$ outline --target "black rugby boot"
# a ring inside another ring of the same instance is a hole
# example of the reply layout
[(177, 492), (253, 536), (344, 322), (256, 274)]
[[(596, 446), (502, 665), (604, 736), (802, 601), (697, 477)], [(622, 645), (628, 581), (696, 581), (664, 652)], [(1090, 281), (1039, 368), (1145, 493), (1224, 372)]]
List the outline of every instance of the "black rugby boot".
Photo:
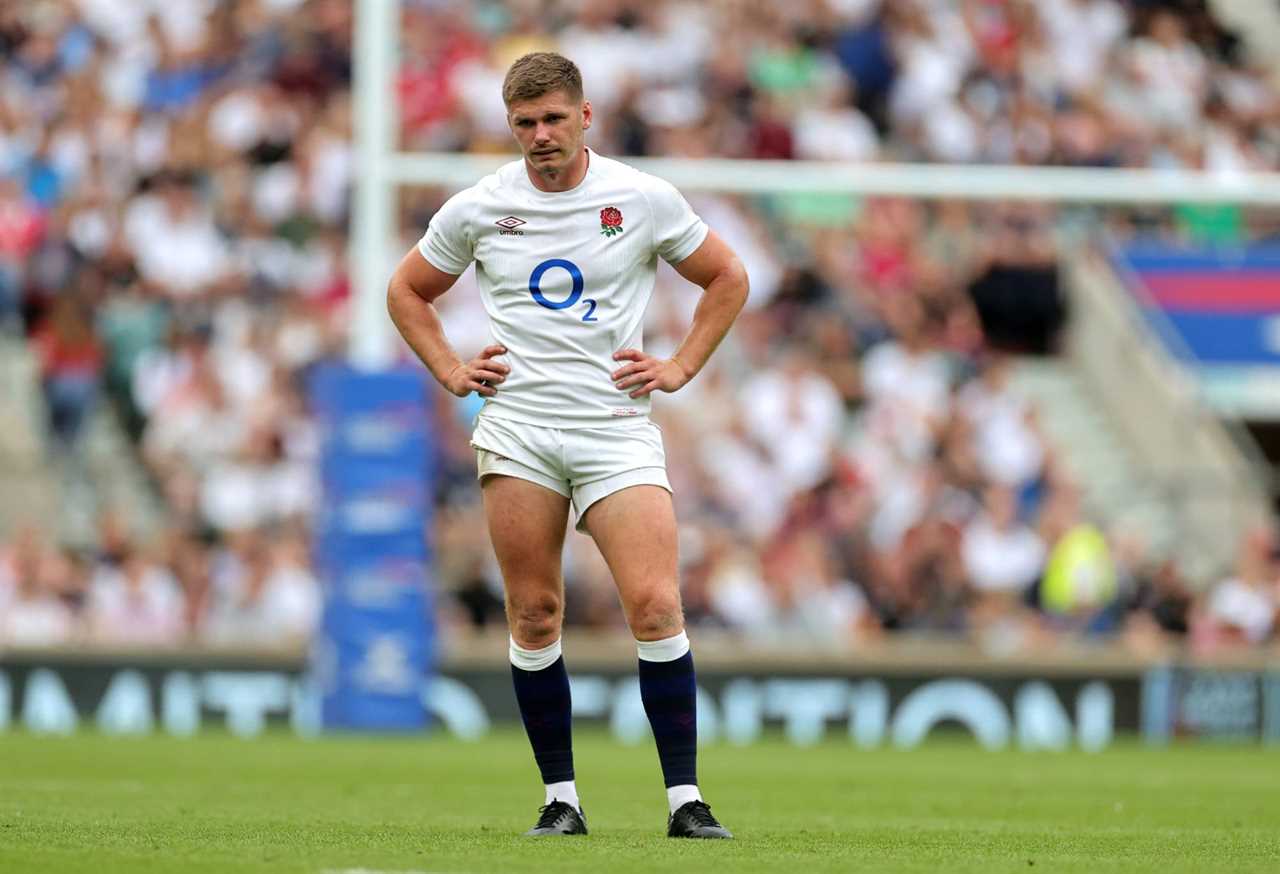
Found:
[(703, 800), (694, 800), (683, 805), (670, 815), (668, 826), (668, 837), (730, 839), (734, 836), (719, 823), (711, 813), (709, 806)]
[(555, 800), (540, 808), (540, 816), (535, 826), (525, 833), (525, 836), (586, 835), (588, 831), (584, 815), (565, 802)]

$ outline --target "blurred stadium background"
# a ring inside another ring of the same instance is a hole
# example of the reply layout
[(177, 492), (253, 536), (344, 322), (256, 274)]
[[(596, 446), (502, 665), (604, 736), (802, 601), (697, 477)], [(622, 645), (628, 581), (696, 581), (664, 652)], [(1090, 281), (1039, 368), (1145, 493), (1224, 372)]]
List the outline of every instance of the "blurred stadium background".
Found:
[[(580, 64), (598, 119), (587, 141), (601, 153), (653, 160), (746, 260), (753, 294), (734, 332), (696, 383), (657, 402), (681, 524), (683, 592), (706, 692), (703, 730), (742, 743), (777, 724), (798, 744), (845, 732), (859, 746), (918, 743), (937, 723), (962, 724), (986, 745), (1105, 747), (1117, 733), (1279, 740), (1280, 548), (1276, 525), (1280, 410), (1280, 3), (1248, 0), (889, 0), (522, 2), (292, 0), (31, 0), (0, 5), (0, 730), (190, 733), (206, 722), (253, 735), (267, 724), (412, 729), (431, 721), (469, 737), (516, 718), (506, 675), (501, 586), (486, 538), (467, 438), (478, 403), (439, 392), (390, 340), (381, 300), (387, 274), (446, 198), (512, 152), (498, 89), (507, 64), (526, 50), (558, 49)], [(631, 676), (634, 656), (607, 570), (590, 540), (571, 533), (564, 564), (576, 711), (632, 741), (647, 731)], [(671, 348), (685, 330), (697, 295), (665, 269), (648, 315), (648, 349)], [(484, 316), (470, 273), (439, 304), (460, 351), (484, 345)], [(341, 366), (351, 357), (401, 365), (380, 374)]]

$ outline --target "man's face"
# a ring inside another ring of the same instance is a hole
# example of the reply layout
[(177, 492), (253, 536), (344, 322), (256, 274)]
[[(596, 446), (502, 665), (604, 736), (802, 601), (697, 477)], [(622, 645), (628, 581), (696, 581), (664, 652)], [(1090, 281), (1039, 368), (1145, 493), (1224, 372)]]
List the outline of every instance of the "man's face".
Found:
[(585, 133), (591, 122), (591, 107), (588, 101), (574, 101), (561, 89), (530, 100), (513, 103), (508, 109), (509, 125), (528, 163), (536, 172), (554, 174), (565, 168), (582, 151)]

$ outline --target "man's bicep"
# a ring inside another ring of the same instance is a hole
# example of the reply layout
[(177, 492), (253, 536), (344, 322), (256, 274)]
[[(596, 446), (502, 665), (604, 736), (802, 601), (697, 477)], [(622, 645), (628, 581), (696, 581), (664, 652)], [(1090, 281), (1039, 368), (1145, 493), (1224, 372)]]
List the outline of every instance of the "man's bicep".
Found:
[(414, 246), (406, 254), (395, 271), (395, 280), (405, 284), (426, 301), (430, 302), (442, 295), (455, 283), (459, 275), (442, 271), (425, 258), (418, 247)]
[(741, 263), (731, 248), (713, 231), (708, 231), (702, 243), (687, 258), (672, 266), (688, 281), (705, 288), (719, 276), (727, 272), (743, 270)]

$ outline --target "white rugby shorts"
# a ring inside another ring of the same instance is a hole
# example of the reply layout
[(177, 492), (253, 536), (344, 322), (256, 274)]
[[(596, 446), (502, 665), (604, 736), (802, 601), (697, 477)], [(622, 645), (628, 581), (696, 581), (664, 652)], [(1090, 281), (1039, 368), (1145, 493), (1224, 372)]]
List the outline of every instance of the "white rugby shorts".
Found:
[(598, 428), (557, 429), (479, 415), (471, 440), (477, 455), (477, 478), (481, 480), (487, 475), (505, 475), (534, 482), (569, 498), (577, 515), (576, 529), (585, 533), (584, 520), (587, 509), (601, 499), (630, 486), (645, 484), (657, 485), (671, 492), (665, 468), (665, 455), (660, 429), (648, 420), (626, 425)]

